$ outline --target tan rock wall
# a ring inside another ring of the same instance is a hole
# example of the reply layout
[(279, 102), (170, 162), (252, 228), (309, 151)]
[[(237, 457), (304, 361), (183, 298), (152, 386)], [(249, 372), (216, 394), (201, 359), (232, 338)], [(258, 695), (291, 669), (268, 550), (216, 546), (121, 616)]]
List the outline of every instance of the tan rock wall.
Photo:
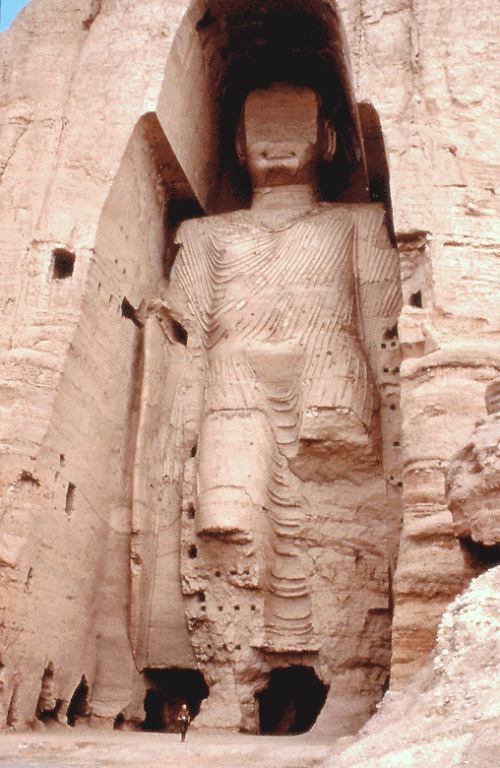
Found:
[[(3, 593), (7, 598), (5, 641), (6, 712), (15, 686), (19, 687), (15, 717), (22, 724), (33, 717), (44, 667), (52, 660), (55, 670), (55, 695), (67, 703), (83, 672), (92, 685), (96, 670), (100, 681), (94, 708), (98, 714), (114, 716), (130, 699), (130, 651), (125, 630), (128, 599), (130, 532), (129, 491), (124, 471), (134, 380), (131, 376), (137, 357), (137, 330), (119, 311), (123, 297), (139, 304), (148, 283), (156, 288), (163, 264), (163, 195), (158, 196), (157, 171), (139, 130), (132, 139), (135, 124), (147, 108), (149, 93), (158, 90), (169, 40), (179, 20), (175, 8), (150, 3), (145, 16), (139, 7), (129, 13), (130, 33), (124, 36), (114, 4), (67, 4), (34, 2), (22, 13), (14, 28), (3, 36), (5, 59), (2, 147), (3, 164), (2, 191), (3, 226), (2, 303), (5, 310), (2, 327), (2, 470), (2, 495), (7, 501), (2, 522), (7, 535), (19, 537), (24, 545), (15, 568), (2, 569)], [(68, 280), (51, 280), (52, 249), (63, 246), (76, 255), (74, 276)], [(71, 512), (64, 512), (68, 483), (75, 485)], [(114, 688), (110, 711), (106, 707), (106, 683), (111, 677)], [(102, 622), (96, 618), (101, 584), (104, 588)], [(124, 676), (126, 692), (121, 695), (118, 669)], [(105, 650), (96, 653), (96, 634)], [(18, 50), (29, 51), (21, 64)], [(21, 478), (32, 471), (35, 482)], [(17, 547), (17, 539), (9, 540), (11, 550)]]
[[(487, 5), (466, 2), (459, 10), (454, 4), (412, 3), (403, 7), (398, 3), (363, 3), (360, 11), (349, 5), (345, 12), (358, 86), (358, 97), (373, 100), (381, 115), (391, 171), (391, 187), (396, 233), (405, 242), (413, 229), (429, 233), (427, 284), (421, 283), (424, 310), (404, 310), (399, 335), (407, 358), (401, 366), (405, 517), (396, 584), (393, 648), (393, 680), (402, 679), (421, 663), (434, 641), (436, 623), (444, 605), (471, 575), (452, 533), (452, 521), (444, 496), (444, 476), (451, 458), (482, 413), (484, 390), (499, 368), (499, 312), (496, 305), (499, 274), (498, 247), (498, 205), (495, 188), (498, 171), (490, 107), (496, 96), (495, 58), (496, 38), (490, 25)], [(415, 325), (427, 343), (415, 348)]]
[(377, 714), (361, 732), (353, 745), (340, 743), (325, 765), (345, 768), (390, 768), (402, 765), (428, 766), (432, 768), (457, 767), (465, 765), (481, 768), (490, 764), (498, 748), (498, 719), (500, 714), (497, 691), (497, 673), (499, 653), (499, 568), (492, 568), (489, 572), (473, 580), (466, 590), (452, 601), (442, 617), (436, 639), (435, 651), (426, 665), (404, 691), (392, 691), (387, 694)]
[(446, 481), (446, 495), (448, 505), (453, 517), (455, 535), (470, 545), (481, 545), (475, 549), (485, 556), (490, 555), (493, 561), (498, 555), (498, 545), (500, 541), (500, 502), (499, 498), (500, 482), (500, 382), (497, 378), (486, 388), (485, 402), (487, 415), (477, 421), (473, 432), (468, 438), (464, 447), (456, 453), (449, 466)]
[[(49, 278), (47, 293), (53, 307), (70, 304), (83, 281), (86, 293), (80, 308), (74, 307), (72, 335), (51, 411), (49, 424), (45, 423), (45, 434), (34, 458), (6, 455), (7, 504), (3, 521), (4, 529), (24, 543), (6, 591), (16, 625), (21, 628), (16, 644), (17, 665), (24, 669), (20, 689), (33, 691), (29, 697), (21, 697), (17, 715), (23, 722), (33, 714), (41, 675), (49, 660), (54, 664), (56, 696), (67, 703), (83, 672), (92, 684), (97, 673), (100, 687), (96, 692), (96, 713), (105, 714), (99, 706), (100, 692), (110, 678), (114, 693), (110, 715), (116, 716), (117, 694), (125, 687), (121, 708), (130, 698), (131, 654), (127, 638), (127, 623), (130, 539), (130, 502), (129, 433), (135, 398), (135, 371), (139, 355), (140, 336), (135, 325), (121, 315), (122, 296), (135, 297), (156, 289), (164, 258), (163, 214), (164, 199), (157, 184), (157, 169), (141, 125), (132, 136), (102, 214), (92, 253), (77, 249), (73, 278), (57, 280)], [(39, 281), (47, 281), (51, 255), (50, 245), (39, 250), (45, 266)]]
[[(130, 531), (127, 462), (138, 329), (119, 312), (124, 295), (135, 307), (157, 294), (162, 277), (162, 205), (156, 193), (156, 169), (137, 121), (158, 104), (160, 122), (168, 129), (170, 115), (180, 113), (172, 80), (162, 86), (167, 56), (187, 2), (151, 0), (131, 3), (125, 9), (111, 0), (84, 3), (32, 0), (2, 41), (1, 160), (2, 188), (0, 305), (2, 309), (0, 403), (3, 518), (0, 560), (3, 615), (4, 708), (6, 716), (15, 688), (19, 723), (33, 717), (44, 668), (54, 662), (57, 696), (67, 702), (83, 672), (96, 683), (94, 711), (110, 718), (127, 703), (129, 651), (125, 634), (128, 565), (125, 561)], [(405, 240), (415, 229), (429, 234), (423, 308), (407, 310), (400, 331), (408, 356), (401, 367), (402, 387), (405, 519), (396, 586), (394, 658), (399, 679), (419, 665), (434, 641), (434, 628), (444, 605), (469, 576), (453, 533), (444, 495), (446, 465), (482, 413), (484, 387), (498, 372), (498, 316), (496, 287), (499, 283), (494, 194), (495, 165), (491, 107), (497, 83), (490, 3), (414, 2), (340, 2), (346, 27), (358, 100), (372, 100), (381, 117), (391, 169), (391, 187), (396, 232)], [(184, 39), (178, 39), (171, 71), (191, 73), (185, 88), (194, 87), (203, 64)], [(59, 246), (76, 255), (72, 280), (51, 280), (52, 251)], [(211, 169), (199, 180), (186, 152), (183, 169), (202, 199), (207, 192)], [(107, 658), (127, 659), (119, 685)], [(95, 613), (99, 585), (104, 583), (103, 612)], [(75, 486), (66, 512), (69, 482)], [(197, 119), (195, 136), (203, 133), (202, 121)]]

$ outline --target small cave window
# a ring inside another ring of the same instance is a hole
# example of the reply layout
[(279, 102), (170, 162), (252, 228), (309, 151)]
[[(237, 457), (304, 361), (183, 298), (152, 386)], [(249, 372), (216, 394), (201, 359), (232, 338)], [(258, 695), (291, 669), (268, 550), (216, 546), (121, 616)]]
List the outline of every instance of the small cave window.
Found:
[(70, 726), (73, 727), (80, 721), (88, 717), (90, 708), (90, 703), (89, 699), (90, 691), (88, 684), (84, 675), (83, 675), (77, 687), (74, 692), (69, 704), (67, 712), (67, 721)]
[(200, 710), (202, 701), (209, 696), (209, 689), (202, 674), (199, 670), (178, 668), (150, 668), (143, 671), (147, 691), (144, 702), (145, 718), (142, 725), (143, 731), (170, 732), (168, 733), (178, 732), (177, 716), (182, 704), (187, 704), (192, 720), (198, 715)]
[(17, 722), (18, 689), (19, 685), (17, 682), (14, 687), (10, 700), (6, 716), (5, 722), (8, 727), (14, 727)]
[(268, 686), (256, 694), (259, 707), (259, 713), (260, 733), (281, 735), (305, 733), (311, 729), (324, 705), (329, 688), (318, 677), (312, 667), (300, 665), (273, 669), (269, 677)]
[(121, 312), (122, 316), (126, 318), (131, 320), (136, 327), (141, 328), (144, 326), (144, 323), (139, 316), (139, 310), (135, 308), (125, 295), (121, 303)]
[(179, 322), (175, 320), (172, 320), (172, 328), (175, 340), (183, 346), (187, 346), (188, 340), (188, 333), (185, 327)]
[(191, 559), (196, 559), (198, 555), (197, 545), (191, 544), (188, 549), (188, 557)]
[(70, 518), (74, 510), (74, 503), (75, 491), (76, 489), (73, 483), (69, 482), (67, 488), (65, 504), (65, 511), (67, 516)]
[(19, 481), (22, 482), (30, 483), (40, 488), (40, 482), (30, 471), (23, 470), (19, 477)]
[(410, 305), (417, 308), (422, 308), (423, 306), (422, 295), (422, 291), (420, 290), (410, 295), (409, 302)]
[(386, 329), (383, 336), (384, 340), (390, 340), (398, 337), (398, 330), (397, 323), (390, 328)]
[(126, 726), (126, 720), (125, 716), (123, 712), (120, 712), (115, 718), (113, 724), (113, 729), (116, 730), (124, 730)]
[(52, 253), (52, 279), (59, 280), (68, 278), (73, 275), (75, 260), (75, 254), (63, 248), (55, 248)]

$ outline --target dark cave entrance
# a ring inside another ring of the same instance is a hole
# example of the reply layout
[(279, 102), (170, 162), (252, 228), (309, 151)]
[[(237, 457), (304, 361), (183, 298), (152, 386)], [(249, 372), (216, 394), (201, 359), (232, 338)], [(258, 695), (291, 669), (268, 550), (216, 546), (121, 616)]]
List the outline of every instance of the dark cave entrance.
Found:
[(145, 718), (142, 725), (144, 731), (171, 732), (178, 732), (177, 716), (182, 704), (186, 702), (193, 720), (199, 713), (202, 701), (209, 696), (209, 689), (201, 672), (197, 670), (189, 669), (170, 668), (164, 669), (150, 668), (144, 670), (144, 677), (147, 690), (144, 702)]
[(67, 712), (67, 721), (70, 726), (75, 726), (80, 721), (88, 717), (89, 711), (89, 698), (90, 690), (84, 675), (74, 692), (69, 704)]
[(500, 564), (500, 544), (486, 545), (479, 543), (468, 537), (464, 537), (459, 540), (466, 564), (474, 571), (479, 574), (487, 570)]
[(50, 661), (42, 677), (40, 692), (36, 707), (36, 715), (37, 719), (47, 723), (52, 720), (57, 721), (62, 702), (61, 699), (54, 698), (54, 665)]
[(255, 695), (259, 703), (260, 734), (300, 734), (309, 731), (315, 722), (325, 702), (329, 688), (318, 677), (312, 667), (304, 666), (291, 666), (291, 667), (272, 669), (267, 687)]

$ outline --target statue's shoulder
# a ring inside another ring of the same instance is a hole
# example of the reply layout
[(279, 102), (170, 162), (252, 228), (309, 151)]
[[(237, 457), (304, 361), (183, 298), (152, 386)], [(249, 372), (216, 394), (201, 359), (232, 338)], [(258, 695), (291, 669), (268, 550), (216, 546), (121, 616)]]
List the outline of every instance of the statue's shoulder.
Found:
[(176, 231), (175, 236), (175, 243), (181, 244), (186, 240), (193, 236), (198, 236), (202, 233), (205, 226), (206, 217), (201, 217), (199, 218), (189, 219), (181, 222)]
[(216, 238), (233, 233), (239, 229), (248, 225), (250, 221), (247, 210), (239, 210), (237, 211), (207, 216), (187, 220), (181, 223), (176, 233), (175, 241), (180, 245), (193, 238), (201, 238), (205, 235), (211, 236)]
[(332, 202), (322, 202), (317, 205), (317, 209), (318, 213), (326, 216), (351, 219), (354, 223), (360, 223), (383, 222), (386, 215), (385, 207), (380, 203), (354, 203)]

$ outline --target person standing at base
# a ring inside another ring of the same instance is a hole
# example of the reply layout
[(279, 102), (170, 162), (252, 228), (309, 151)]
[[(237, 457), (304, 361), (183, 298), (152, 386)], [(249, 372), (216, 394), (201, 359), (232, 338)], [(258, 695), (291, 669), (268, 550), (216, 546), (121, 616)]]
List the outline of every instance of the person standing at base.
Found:
[(185, 702), (181, 707), (177, 719), (179, 725), (181, 737), (181, 741), (184, 742), (185, 740), (186, 734), (190, 724), (191, 719), (189, 710)]

